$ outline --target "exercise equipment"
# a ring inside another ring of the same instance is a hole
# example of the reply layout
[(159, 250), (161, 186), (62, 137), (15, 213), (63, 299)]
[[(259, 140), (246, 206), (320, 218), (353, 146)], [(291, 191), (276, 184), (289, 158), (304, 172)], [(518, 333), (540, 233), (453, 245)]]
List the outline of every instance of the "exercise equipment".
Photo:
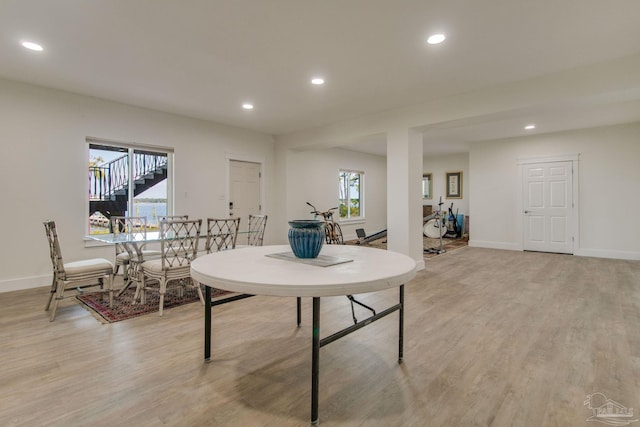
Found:
[(443, 236), (447, 232), (447, 228), (442, 224), (442, 218), (437, 212), (427, 217), (423, 218), (424, 224), (423, 229), (423, 233), (426, 237), (433, 238), (439, 238)]
[(382, 230), (376, 233), (367, 236), (365, 230), (361, 228), (357, 228), (356, 232), (358, 239), (357, 244), (367, 244), (373, 241), (383, 238), (387, 236), (387, 229)]
[(430, 216), (425, 218), (429, 218), (425, 224), (423, 230), (425, 236), (433, 238), (439, 238), (439, 247), (423, 248), (424, 253), (430, 253), (441, 254), (447, 251), (443, 247), (442, 238), (446, 231), (442, 215), (442, 206), (443, 204), (441, 196), (438, 205), (438, 210)]

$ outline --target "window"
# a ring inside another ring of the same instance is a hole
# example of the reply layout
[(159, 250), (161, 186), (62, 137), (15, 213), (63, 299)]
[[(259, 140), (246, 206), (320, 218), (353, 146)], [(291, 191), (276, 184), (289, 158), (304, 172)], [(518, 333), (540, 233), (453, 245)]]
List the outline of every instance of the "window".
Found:
[(432, 174), (430, 173), (425, 173), (424, 175), (423, 173), (422, 186), (422, 195), (423, 199), (432, 199)]
[(168, 197), (171, 177), (170, 169), (172, 152), (164, 150), (113, 144), (90, 140), (89, 145), (88, 174), (89, 184), (88, 234), (110, 233), (110, 217), (115, 216), (133, 216), (146, 217), (150, 228), (157, 228), (161, 217), (170, 214)]
[(364, 218), (364, 209), (362, 196), (363, 192), (363, 180), (364, 174), (363, 172), (355, 171), (341, 170), (339, 173), (339, 213), (340, 219), (349, 219)]

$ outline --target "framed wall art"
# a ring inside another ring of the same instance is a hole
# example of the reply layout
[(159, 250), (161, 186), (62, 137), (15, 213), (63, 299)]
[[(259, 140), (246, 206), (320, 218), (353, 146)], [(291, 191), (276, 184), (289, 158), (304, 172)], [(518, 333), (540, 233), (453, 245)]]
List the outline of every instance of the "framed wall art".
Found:
[(446, 172), (446, 198), (450, 199), (453, 198), (462, 198), (462, 172)]

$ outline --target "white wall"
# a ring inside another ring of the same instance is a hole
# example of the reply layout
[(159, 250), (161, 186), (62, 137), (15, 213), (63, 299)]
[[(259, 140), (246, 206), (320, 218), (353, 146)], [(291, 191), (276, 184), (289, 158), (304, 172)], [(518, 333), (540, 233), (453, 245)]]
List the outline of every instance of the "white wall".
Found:
[[(0, 143), (4, 153), (0, 158), (0, 220), (5, 244), (0, 247), (0, 291), (50, 284), (50, 263), (42, 221), (53, 218), (57, 222), (64, 256), (67, 261), (90, 257), (113, 257), (113, 247), (85, 248), (87, 193), (87, 147), (85, 139), (89, 136), (118, 141), (172, 147), (175, 151), (175, 211), (195, 217), (226, 215), (226, 159), (234, 156), (264, 162), (264, 210), (270, 217), (265, 238), (266, 243), (286, 243), (287, 219), (310, 217), (305, 201), (311, 201), (322, 209), (337, 204), (337, 173), (340, 168), (365, 170), (366, 223), (344, 226), (347, 238), (355, 238), (355, 228), (365, 228), (368, 234), (387, 228), (385, 157), (362, 154), (342, 149), (295, 151), (288, 146), (286, 137), (277, 148), (272, 136), (212, 123), (0, 79)], [(634, 220), (640, 210), (638, 185), (640, 181), (640, 123), (629, 124), (473, 144), (468, 160), (468, 174), (462, 157), (452, 156), (448, 159), (425, 159), (424, 171), (434, 173), (434, 196), (438, 198), (439, 181), (449, 169), (463, 171), (463, 199), (453, 203), (472, 218), (471, 245), (517, 249), (521, 243), (521, 208), (516, 204), (520, 181), (517, 158), (580, 153), (580, 244), (575, 254), (640, 259), (640, 222)]]
[(286, 217), (281, 225), (286, 243), (286, 221), (293, 219), (313, 219), (307, 201), (313, 204), (321, 211), (338, 205), (338, 174), (341, 169), (361, 171), (365, 172), (364, 185), (365, 221), (356, 223), (342, 223), (341, 226), (345, 239), (356, 239), (355, 228), (363, 228), (369, 234), (385, 229), (387, 224), (386, 183), (386, 157), (360, 153), (343, 149), (334, 148), (314, 151), (304, 151), (286, 150), (286, 174), (287, 178), (286, 187)]
[[(447, 210), (453, 202), (453, 211), (466, 216), (469, 212), (469, 153), (458, 153), (460, 154), (429, 156), (425, 156), (423, 160), (423, 173), (432, 173), (432, 185), (433, 189), (432, 193), (433, 199), (423, 199), (423, 205), (432, 205), (434, 213), (437, 209), (440, 198), (441, 196), (443, 204), (442, 209)], [(457, 172), (462, 171), (462, 198), (458, 199), (446, 199), (446, 172)]]
[(640, 259), (640, 223), (637, 219), (640, 211), (640, 123), (628, 124), (587, 129), (474, 144), (470, 152), (469, 166), (470, 174), (470, 197), (469, 202), (472, 227), (470, 245), (516, 249), (522, 246), (522, 207), (518, 205), (518, 194), (521, 184), (517, 159), (529, 157), (579, 154), (579, 246), (574, 249), (577, 255), (632, 259)]
[[(274, 192), (275, 182), (275, 150), (272, 136), (202, 121), (0, 79), (0, 141), (3, 151), (0, 161), (0, 220), (3, 242), (0, 248), (0, 291), (47, 285), (51, 282), (51, 266), (42, 222), (48, 218), (56, 221), (65, 261), (94, 257), (114, 258), (113, 247), (85, 248), (83, 237), (87, 231), (88, 188), (87, 173), (88, 152), (85, 140), (89, 136), (112, 140), (175, 148), (175, 212), (188, 214), (193, 218), (205, 218), (209, 216), (226, 216), (227, 201), (220, 198), (227, 196), (227, 157), (251, 158), (264, 163), (265, 190), (263, 211), (276, 221), (278, 215)], [(274, 240), (274, 232), (267, 226), (265, 242)]]

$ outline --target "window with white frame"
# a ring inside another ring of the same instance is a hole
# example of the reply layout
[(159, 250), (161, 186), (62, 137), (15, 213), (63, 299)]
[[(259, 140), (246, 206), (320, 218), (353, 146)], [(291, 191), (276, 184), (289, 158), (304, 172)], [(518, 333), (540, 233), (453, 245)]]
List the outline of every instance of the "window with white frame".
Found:
[(130, 145), (122, 145), (96, 140), (88, 140), (88, 171), (89, 189), (88, 230), (89, 234), (110, 233), (110, 217), (115, 216), (125, 216), (146, 217), (148, 226), (152, 228), (158, 227), (160, 218), (171, 214), (169, 191), (172, 185), (171, 179), (172, 154), (171, 150)]
[(364, 172), (360, 171), (340, 170), (339, 175), (339, 215), (340, 219), (359, 219), (364, 218), (364, 210), (363, 199), (364, 189), (363, 185), (364, 177)]

